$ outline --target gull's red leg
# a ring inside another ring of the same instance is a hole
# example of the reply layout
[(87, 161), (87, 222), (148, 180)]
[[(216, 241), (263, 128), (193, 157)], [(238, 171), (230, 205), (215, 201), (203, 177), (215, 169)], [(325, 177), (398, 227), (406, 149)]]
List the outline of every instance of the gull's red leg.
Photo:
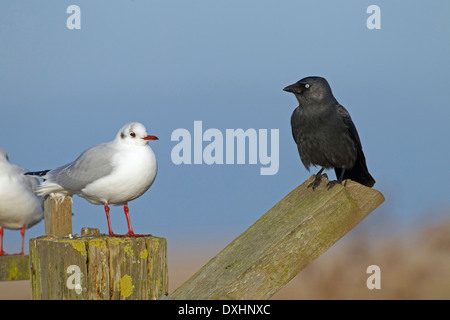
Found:
[(133, 232), (129, 216), (129, 211), (127, 203), (125, 203), (124, 206), (124, 210), (127, 221), (128, 230), (127, 235), (134, 235), (134, 232)]
[(130, 220), (129, 215), (129, 209), (127, 203), (125, 203), (124, 206), (124, 211), (126, 216), (128, 228), (127, 236), (151, 236), (150, 234), (148, 235), (139, 234), (135, 234), (132, 229)]
[(110, 236), (118, 236), (112, 232), (111, 223), (110, 224), (109, 210), (110, 210), (106, 201), (104, 207), (107, 219), (108, 227), (108, 231)]
[(25, 226), (22, 226), (20, 233), (21, 233), (22, 239), (21, 250), (20, 255), (24, 255), (24, 240), (25, 230)]
[(105, 206), (104, 206), (108, 224), (109, 235), (112, 236), (120, 237), (131, 236), (152, 236), (150, 235), (146, 235), (136, 234), (133, 232), (129, 216), (129, 211), (127, 203), (124, 204), (124, 210), (127, 221), (128, 230), (127, 234), (123, 235), (114, 234), (112, 231), (109, 214), (109, 208), (107, 203), (105, 203)]
[(0, 256), (6, 255), (5, 254), (5, 252), (3, 250), (3, 239), (4, 231), (3, 227), (0, 227)]

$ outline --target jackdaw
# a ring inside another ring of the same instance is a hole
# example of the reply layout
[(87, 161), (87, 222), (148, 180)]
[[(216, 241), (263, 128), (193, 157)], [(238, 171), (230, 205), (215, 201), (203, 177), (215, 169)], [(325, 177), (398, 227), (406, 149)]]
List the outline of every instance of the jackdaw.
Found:
[(344, 180), (350, 179), (369, 187), (374, 185), (375, 181), (368, 171), (361, 143), (355, 126), (347, 110), (336, 100), (326, 79), (319, 77), (307, 77), (283, 89), (284, 91), (293, 93), (300, 104), (294, 111), (291, 117), (291, 124), (293, 137), (296, 143), (301, 160), (308, 171), (311, 165), (323, 167), (315, 176), (315, 180), (308, 187), (312, 186), (313, 190), (320, 184), (323, 170), (334, 168), (338, 181), (331, 181), (327, 184), (328, 190), (336, 183), (340, 183)]

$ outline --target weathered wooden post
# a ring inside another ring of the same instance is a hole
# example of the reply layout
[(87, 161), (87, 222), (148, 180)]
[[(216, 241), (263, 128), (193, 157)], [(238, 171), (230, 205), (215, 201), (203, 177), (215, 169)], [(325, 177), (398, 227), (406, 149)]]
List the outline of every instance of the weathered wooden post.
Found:
[(349, 180), (346, 186), (336, 185), (330, 190), (326, 189), (327, 179), (323, 179), (321, 185), (314, 191), (307, 187), (315, 177), (311, 176), (308, 180), (291, 192), (205, 265), (195, 274), (169, 296), (173, 299), (268, 299), (311, 262), (330, 247), (384, 201), (383, 195), (376, 190), (364, 186)]
[(55, 199), (48, 197), (44, 202), (44, 210), (45, 232), (46, 236), (61, 237), (67, 236), (72, 233), (72, 209), (71, 211), (72, 197), (67, 197)]
[(32, 299), (153, 299), (167, 293), (168, 283), (167, 258), (167, 244), (166, 239), (152, 236), (136, 237), (112, 237), (99, 233), (98, 229), (83, 228), (80, 236), (70, 234), (68, 226), (71, 219), (71, 199), (66, 198), (62, 205), (53, 199), (47, 199), (46, 213), (45, 219), (56, 220), (46, 223), (46, 235), (35, 239), (30, 239), (30, 267), (31, 293)]

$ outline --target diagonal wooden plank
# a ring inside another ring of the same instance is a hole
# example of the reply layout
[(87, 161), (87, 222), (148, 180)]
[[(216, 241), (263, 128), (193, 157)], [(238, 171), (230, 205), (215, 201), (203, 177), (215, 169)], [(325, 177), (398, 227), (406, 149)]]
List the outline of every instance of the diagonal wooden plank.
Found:
[(347, 186), (336, 185), (330, 190), (326, 189), (327, 179), (323, 179), (320, 187), (315, 190), (307, 187), (315, 177), (311, 177), (287, 195), (243, 233), (232, 242), (188, 280), (169, 296), (173, 299), (267, 299), (280, 289), (312, 261), (330, 247), (384, 201), (383, 195), (378, 191), (348, 180)]

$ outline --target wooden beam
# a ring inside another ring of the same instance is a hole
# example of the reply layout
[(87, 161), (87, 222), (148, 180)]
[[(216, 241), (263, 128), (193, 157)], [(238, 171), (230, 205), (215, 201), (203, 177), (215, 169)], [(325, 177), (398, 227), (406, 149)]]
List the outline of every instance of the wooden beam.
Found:
[(330, 247), (383, 202), (384, 198), (380, 192), (349, 180), (346, 186), (337, 184), (330, 190), (326, 189), (327, 179), (323, 178), (320, 186), (314, 190), (306, 187), (314, 180), (314, 175), (286, 196), (242, 234), (232, 242), (188, 280), (169, 296), (173, 299), (267, 299), (280, 289), (311, 262)]
[(29, 280), (29, 255), (6, 255), (4, 256), (0, 256), (0, 281), (21, 280)]

